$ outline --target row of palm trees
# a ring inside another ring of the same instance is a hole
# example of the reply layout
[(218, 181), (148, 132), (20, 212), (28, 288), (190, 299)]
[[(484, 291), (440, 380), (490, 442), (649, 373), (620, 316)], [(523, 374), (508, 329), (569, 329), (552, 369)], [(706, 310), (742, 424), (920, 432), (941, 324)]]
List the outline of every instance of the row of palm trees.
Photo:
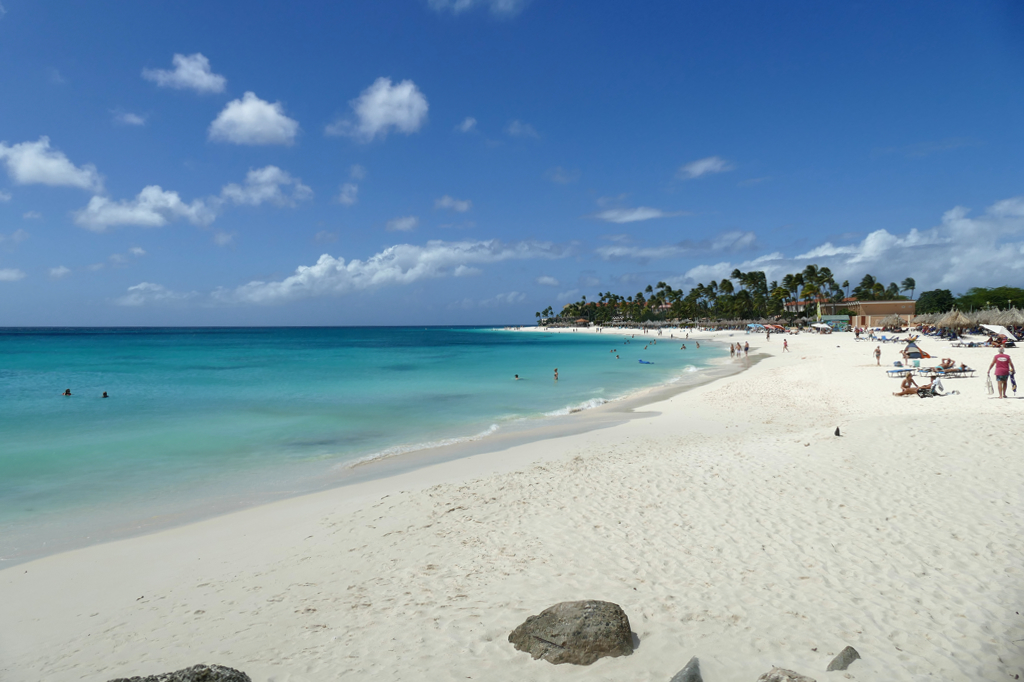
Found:
[[(795, 316), (814, 308), (820, 302), (840, 303), (850, 297), (850, 283), (847, 279), (838, 284), (829, 268), (807, 265), (801, 272), (785, 275), (781, 280), (769, 282), (763, 271), (743, 272), (736, 268), (729, 278), (698, 284), (685, 293), (661, 281), (633, 295), (623, 296), (610, 292), (599, 292), (597, 301), (588, 301), (585, 295), (579, 301), (565, 305), (557, 317), (566, 320), (584, 320), (606, 324), (622, 321), (640, 322), (661, 319), (743, 319), (784, 316), (787, 311), (787, 303), (804, 302), (798, 306), (790, 305), (790, 314)], [(901, 293), (909, 291), (912, 298), (916, 285), (915, 279), (908, 277), (900, 284), (890, 283), (887, 287), (870, 274), (866, 274), (852, 291), (853, 297), (859, 300), (906, 300)], [(539, 321), (556, 317), (551, 306), (535, 314)]]

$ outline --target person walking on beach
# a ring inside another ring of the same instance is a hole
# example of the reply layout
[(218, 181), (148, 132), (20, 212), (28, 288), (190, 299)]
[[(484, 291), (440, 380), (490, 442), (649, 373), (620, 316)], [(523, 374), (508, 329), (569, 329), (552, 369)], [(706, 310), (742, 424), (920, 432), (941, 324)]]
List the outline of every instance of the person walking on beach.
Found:
[(784, 338), (783, 345), (783, 352), (790, 352), (788, 346), (788, 340)]
[(999, 398), (1005, 398), (1006, 394), (1007, 382), (1011, 374), (1015, 374), (1015, 368), (1009, 355), (1007, 355), (1003, 349), (999, 349), (988, 369), (988, 374), (991, 375), (994, 366)]
[(744, 355), (746, 358), (749, 354), (749, 342), (745, 342), (744, 347)]
[(876, 359), (876, 366), (880, 366), (880, 359), (881, 353), (880, 346), (876, 346), (876, 348), (874, 351), (874, 355)]
[(731, 357), (735, 357), (735, 349), (733, 344), (730, 344), (730, 355)]

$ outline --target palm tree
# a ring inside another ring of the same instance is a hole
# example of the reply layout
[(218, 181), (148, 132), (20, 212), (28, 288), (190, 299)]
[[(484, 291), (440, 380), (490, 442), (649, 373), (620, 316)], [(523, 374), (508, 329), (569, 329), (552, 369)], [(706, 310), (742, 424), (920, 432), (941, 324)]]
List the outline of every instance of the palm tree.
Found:
[(850, 284), (848, 280), (844, 280), (842, 284), (842, 288), (845, 289), (846, 294), (846, 298), (849, 298), (849, 292)]
[(910, 277), (906, 277), (901, 283), (900, 287), (902, 292), (910, 291), (910, 297), (913, 301), (913, 295), (916, 288), (916, 281)]

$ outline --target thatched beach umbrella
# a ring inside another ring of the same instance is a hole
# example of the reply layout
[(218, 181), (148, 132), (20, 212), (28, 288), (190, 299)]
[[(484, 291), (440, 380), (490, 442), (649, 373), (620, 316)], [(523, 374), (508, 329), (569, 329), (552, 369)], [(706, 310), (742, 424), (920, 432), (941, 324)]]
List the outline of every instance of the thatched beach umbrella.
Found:
[(883, 327), (901, 327), (904, 325), (904, 321), (898, 314), (892, 314), (884, 318), (883, 318), (879, 324)]
[(997, 324), (996, 320), (1002, 315), (1001, 311), (997, 308), (990, 308), (977, 311), (967, 316), (976, 324)]
[(1016, 308), (1012, 308), (999, 315), (997, 320), (993, 323), (1005, 326), (1016, 325), (1020, 325), (1024, 324), (1024, 312)]
[(954, 309), (942, 317), (935, 323), (937, 327), (954, 328), (963, 328), (972, 325), (972, 321), (968, 317), (958, 310)]

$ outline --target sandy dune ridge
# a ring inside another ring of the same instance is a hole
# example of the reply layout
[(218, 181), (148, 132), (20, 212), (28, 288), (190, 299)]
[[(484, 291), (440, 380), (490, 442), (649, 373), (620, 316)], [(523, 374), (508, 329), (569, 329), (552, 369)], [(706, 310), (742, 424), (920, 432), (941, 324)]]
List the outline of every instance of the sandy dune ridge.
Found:
[[(719, 342), (749, 341), (760, 361), (747, 370), (642, 408), (649, 416), (601, 430), (523, 445), (380, 480), (284, 501), (160, 533), (56, 555), (0, 572), (0, 681), (98, 680), (168, 671), (205, 661), (240, 668), (258, 682), (333, 680), (667, 680), (696, 654), (707, 682), (751, 682), (775, 664), (823, 680), (1011, 680), (1024, 675), (1024, 478), (1019, 445), (1024, 400), (992, 400), (984, 389), (984, 373), (993, 352), (924, 341), (925, 349), (980, 368), (979, 378), (944, 381), (961, 395), (927, 399), (892, 397), (897, 386), (870, 357), (875, 343), (855, 343), (851, 334), (788, 337), (793, 353), (781, 353), (782, 337), (719, 333)], [(640, 642), (635, 654), (582, 667), (551, 665), (514, 650), (506, 636), (521, 621), (555, 602), (590, 598), (621, 604)], [(824, 672), (830, 659), (848, 644), (863, 655), (847, 672)], [(890, 366), (898, 348), (883, 345), (883, 358)]]

